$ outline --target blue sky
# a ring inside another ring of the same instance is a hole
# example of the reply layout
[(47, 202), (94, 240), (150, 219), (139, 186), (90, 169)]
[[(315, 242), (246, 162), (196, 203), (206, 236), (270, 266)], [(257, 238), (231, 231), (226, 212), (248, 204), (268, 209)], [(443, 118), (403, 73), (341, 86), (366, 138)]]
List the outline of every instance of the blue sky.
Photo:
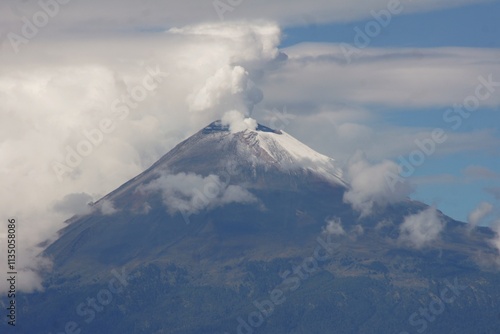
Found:
[[(391, 22), (378, 37), (373, 39), (371, 45), (379, 47), (436, 47), (453, 46), (495, 48), (500, 47), (500, 21), (500, 1), (482, 3), (413, 14), (404, 14), (393, 16)], [(281, 45), (284, 47), (305, 41), (347, 43), (351, 43), (355, 33), (353, 29), (357, 26), (363, 27), (367, 23), (373, 18), (345, 23), (321, 24), (288, 28), (284, 30), (286, 37)]]
[[(371, 39), (369, 47), (384, 48), (425, 48), (448, 47), (475, 48), (500, 48), (500, 2), (495, 1), (427, 12), (393, 16), (389, 25), (377, 36)], [(411, 197), (437, 206), (441, 210), (455, 219), (466, 221), (469, 213), (482, 201), (495, 203), (495, 198), (484, 189), (490, 187), (500, 187), (500, 149), (496, 146), (485, 149), (480, 147), (475, 151), (458, 152), (429, 157), (421, 167), (417, 168), (413, 178), (417, 186), (417, 190)], [(305, 42), (334, 43), (352, 43), (355, 35), (354, 27), (363, 27), (374, 18), (370, 17), (368, 19), (349, 22), (326, 24), (311, 24), (306, 26), (285, 28), (282, 47), (288, 47)], [(446, 127), (441, 116), (447, 107), (439, 105), (422, 108), (394, 108), (373, 105), (366, 108), (376, 111), (380, 116), (376, 122), (391, 126), (418, 127)], [(465, 133), (484, 130), (491, 131), (494, 137), (500, 138), (500, 111), (498, 107), (481, 107), (456, 131)], [(464, 170), (471, 166), (479, 166), (499, 174), (488, 176), (465, 177)], [(482, 223), (487, 224), (488, 219)]]

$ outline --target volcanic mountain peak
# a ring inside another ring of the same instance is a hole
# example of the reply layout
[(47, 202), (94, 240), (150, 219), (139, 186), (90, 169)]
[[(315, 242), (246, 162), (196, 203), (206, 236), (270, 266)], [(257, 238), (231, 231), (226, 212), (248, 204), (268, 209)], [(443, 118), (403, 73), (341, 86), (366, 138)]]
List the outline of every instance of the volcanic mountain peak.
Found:
[(319, 153), (293, 137), (284, 131), (271, 129), (271, 128), (258, 124), (255, 130), (247, 129), (243, 131), (232, 133), (229, 126), (223, 125), (221, 121), (215, 121), (200, 131), (206, 140), (213, 141), (215, 138), (218, 143), (218, 148), (226, 147), (231, 142), (235, 141), (236, 154), (240, 160), (249, 160), (254, 165), (263, 165), (267, 167), (275, 167), (282, 171), (289, 171), (305, 170), (333, 182), (337, 184), (346, 185), (346, 182), (342, 180), (342, 170), (338, 167), (334, 159)]

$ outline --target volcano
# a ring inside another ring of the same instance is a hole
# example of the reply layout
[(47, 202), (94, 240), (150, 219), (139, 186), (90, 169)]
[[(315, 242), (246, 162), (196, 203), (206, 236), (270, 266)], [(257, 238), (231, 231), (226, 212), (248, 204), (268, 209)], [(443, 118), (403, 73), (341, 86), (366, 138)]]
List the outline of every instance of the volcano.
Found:
[(335, 160), (317, 152), (285, 132), (259, 125), (255, 128), (237, 132), (217, 120), (179, 144), (148, 169), (93, 204), (91, 213), (71, 218), (56, 240), (43, 253), (53, 261), (53, 270), (45, 275), (44, 292), (25, 294), (20, 299), (18, 330), (23, 333), (305, 333), (497, 333), (500, 325), (500, 280), (495, 267), (497, 252), (488, 242), (495, 235), (491, 229), (480, 227), (473, 230), (438, 211), (439, 219), (446, 225), (439, 238), (430, 246), (417, 249), (401, 242), (401, 227), (406, 217), (432, 209), (423, 203), (406, 198), (395, 204), (376, 208), (371, 216), (361, 217), (343, 199), (350, 186)]

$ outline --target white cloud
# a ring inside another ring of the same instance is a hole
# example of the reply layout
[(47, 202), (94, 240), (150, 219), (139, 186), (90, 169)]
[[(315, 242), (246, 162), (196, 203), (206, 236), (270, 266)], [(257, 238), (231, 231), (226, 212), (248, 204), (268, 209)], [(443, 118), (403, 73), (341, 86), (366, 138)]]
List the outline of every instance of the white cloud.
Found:
[[(467, 48), (362, 48), (359, 59), (347, 65), (339, 44), (319, 43), (303, 43), (282, 49), (288, 56), (287, 64), (270, 75), (263, 88), (272, 103), (276, 105), (298, 105), (308, 102), (316, 106), (329, 105), (333, 106), (342, 105), (355, 107), (379, 105), (386, 107), (387, 112), (395, 108), (421, 108), (434, 107), (447, 108), (457, 103), (461, 103), (469, 96), (475, 94), (475, 89), (479, 82), (478, 77), (482, 76), (486, 79), (490, 74), (495, 82), (500, 82), (500, 51), (493, 49)], [(483, 107), (495, 107), (500, 105), (500, 94), (492, 94), (480, 102)], [(285, 82), (287, 89), (281, 89)]]
[[(249, 22), (248, 21), (238, 22), (236, 21), (199, 24), (169, 29), (168, 32), (174, 34), (178, 34), (183, 37), (190, 36), (197, 36), (202, 39), (229, 41), (235, 42), (245, 49), (245, 52), (241, 52), (225, 55), (232, 60), (230, 63), (241, 63), (248, 65), (258, 63), (264, 60), (270, 60), (276, 58), (280, 51), (275, 47), (279, 44), (281, 37), (281, 31), (278, 25), (272, 21), (257, 20)], [(252, 42), (259, 42), (259, 47), (251, 47)]]
[(114, 206), (112, 202), (106, 199), (104, 199), (100, 201), (99, 206), (100, 212), (104, 215), (111, 215), (117, 212), (118, 211)]
[(206, 177), (191, 173), (179, 173), (174, 175), (170, 174), (160, 176), (159, 178), (139, 188), (139, 191), (146, 193), (161, 191), (164, 204), (171, 215), (178, 212), (186, 215), (196, 214), (204, 210), (226, 205), (232, 203), (252, 204), (259, 200), (247, 190), (240, 186), (224, 184), (217, 175), (210, 175)]
[(339, 236), (341, 235), (345, 235), (346, 233), (342, 225), (341, 219), (337, 217), (336, 217), (332, 219), (328, 219), (326, 222), (326, 226), (323, 229), (323, 233)]
[(191, 110), (198, 111), (206, 110), (220, 105), (222, 100), (228, 95), (231, 96), (243, 93), (246, 88), (245, 78), (249, 75), (242, 66), (236, 66), (232, 67), (228, 65), (219, 69), (213, 76), (208, 79), (203, 87), (194, 93), (190, 106)]
[(386, 160), (376, 164), (371, 164), (362, 152), (358, 151), (348, 163), (347, 170), (345, 175), (350, 186), (348, 190), (344, 195), (344, 201), (352, 205), (354, 209), (360, 212), (362, 216), (370, 215), (375, 206), (385, 206), (392, 203), (396, 203), (404, 200), (413, 190), (412, 186), (408, 184), (406, 180), (399, 177), (399, 167), (396, 163)]
[(406, 216), (403, 223), (400, 227), (400, 235), (398, 241), (411, 247), (419, 249), (428, 245), (439, 238), (440, 233), (442, 232), (445, 226), (445, 222), (441, 218), (437, 210), (430, 206), (429, 208), (416, 214)]
[(485, 202), (483, 202), (479, 204), (477, 208), (476, 208), (470, 213), (468, 217), (468, 221), (470, 225), (471, 228), (476, 226), (487, 216), (492, 212), (494, 208), (492, 204)]

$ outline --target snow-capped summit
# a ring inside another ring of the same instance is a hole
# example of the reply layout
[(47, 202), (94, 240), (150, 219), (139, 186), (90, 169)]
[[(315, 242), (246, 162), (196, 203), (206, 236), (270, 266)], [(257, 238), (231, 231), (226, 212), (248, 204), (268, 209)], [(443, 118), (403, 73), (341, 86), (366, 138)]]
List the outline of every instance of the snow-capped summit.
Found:
[(203, 129), (201, 133), (206, 136), (207, 140), (219, 139), (221, 144), (225, 141), (236, 141), (237, 145), (237, 154), (240, 159), (250, 158), (254, 166), (260, 165), (269, 167), (273, 166), (288, 172), (297, 171), (308, 171), (335, 183), (345, 185), (345, 183), (342, 179), (342, 170), (337, 167), (335, 160), (317, 152), (293, 137), (284, 131), (271, 129), (258, 123), (256, 130), (249, 129), (235, 133), (230, 133), (229, 126), (223, 125), (221, 121), (215, 121)]

